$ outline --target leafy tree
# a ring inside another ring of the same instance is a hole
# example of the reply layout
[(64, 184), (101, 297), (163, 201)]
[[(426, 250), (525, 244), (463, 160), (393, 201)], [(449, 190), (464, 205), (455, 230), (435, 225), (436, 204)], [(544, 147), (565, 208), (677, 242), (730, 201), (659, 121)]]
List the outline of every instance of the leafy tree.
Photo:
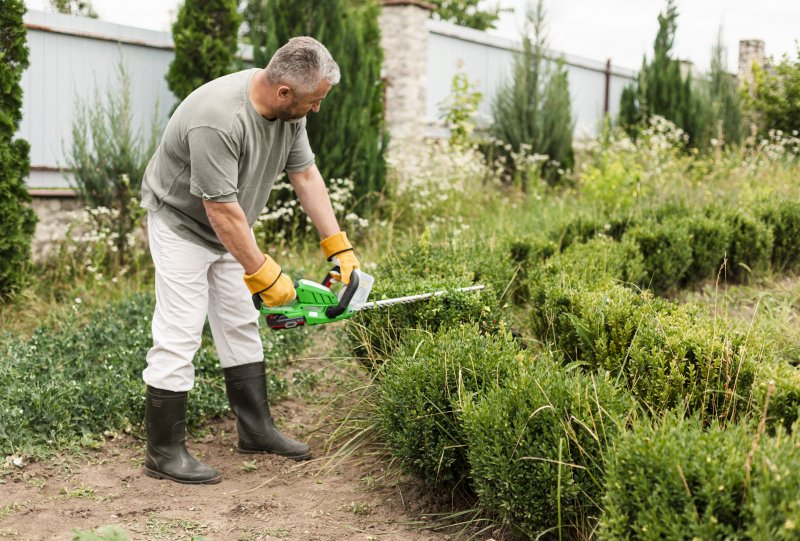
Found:
[[(474, 88), (473, 84), (469, 80), (466, 73), (459, 70), (454, 76), (451, 82), (451, 91), (449, 96), (439, 104), (440, 117), (450, 129), (450, 135), (449, 142), (451, 146), (458, 148), (469, 146), (471, 142), (471, 137), (475, 127), (474, 116), (483, 97), (482, 93)], [(459, 69), (464, 64), (459, 62)]]
[(173, 40), (175, 44), (175, 57), (169, 68), (166, 78), (169, 87), (181, 102), (194, 90), (205, 83), (236, 70), (235, 59), (238, 46), (237, 37), (242, 18), (237, 9), (238, 5), (237, 0), (186, 0), (180, 9), (172, 30)]
[(383, 88), (381, 80), (381, 70), (383, 59), (378, 21), (380, 7), (374, 0), (368, 0), (358, 7), (346, 7), (342, 0), (250, 0), (245, 9), (249, 37), (254, 47), (254, 57), (257, 65), (264, 67), (278, 48), (296, 35), (307, 35), (315, 38), (326, 46), (340, 67), (342, 81), (332, 88), (319, 114), (308, 115), (307, 130), (312, 148), (317, 156), (317, 165), (325, 178), (350, 178), (355, 183), (355, 193), (364, 206), (373, 195), (383, 189), (386, 172), (384, 153), (388, 139), (383, 119)]
[(98, 14), (96, 13), (90, 0), (49, 0), (51, 8), (60, 13), (93, 18), (98, 18)]
[(666, 10), (658, 15), (659, 29), (654, 44), (654, 56), (650, 63), (644, 58), (637, 80), (623, 92), (621, 97), (619, 122), (628, 133), (635, 136), (638, 128), (654, 115), (659, 115), (671, 121), (686, 132), (690, 139), (690, 143), (696, 146), (707, 133), (707, 110), (702, 99), (697, 93), (693, 93), (692, 79), (690, 75), (682, 76), (680, 62), (671, 55), (677, 26), (678, 12), (673, 0), (668, 0)]
[(744, 99), (748, 113), (762, 135), (767, 135), (770, 129), (781, 130), (788, 135), (800, 129), (800, 45), (798, 45), (797, 58), (793, 61), (787, 54), (772, 70), (766, 70), (756, 65), (753, 71), (753, 86), (750, 94), (744, 90)]
[(22, 92), (20, 81), (23, 73), (29, 64), (23, 15), (25, 11), (23, 0), (0, 0), (0, 90), (0, 299), (7, 299), (21, 287), (29, 274), (30, 258), (30, 245), (37, 218), (29, 205), (30, 199), (25, 182), (30, 170), (28, 141), (14, 138), (22, 117)]
[[(562, 61), (553, 62), (546, 58), (545, 15), (543, 5), (540, 0), (535, 8), (528, 8), (526, 23), (526, 31), (522, 41), (524, 51), (515, 58), (513, 77), (500, 88), (492, 105), (493, 120), (492, 135), (502, 142), (511, 146), (513, 153), (520, 153), (525, 146), (530, 146), (535, 153), (547, 155), (549, 160), (545, 165), (544, 174), (549, 183), (556, 183), (560, 177), (559, 171), (574, 166), (574, 155), (572, 145), (573, 123), (567, 73)], [(519, 172), (511, 159), (506, 161), (512, 169), (509, 173), (517, 177)], [(531, 179), (521, 178), (524, 186)]]
[(497, 21), (501, 13), (508, 10), (500, 7), (499, 3), (489, 6), (482, 0), (430, 0), (430, 2), (436, 6), (434, 12), (436, 17), (442, 20), (483, 31), (494, 28)]

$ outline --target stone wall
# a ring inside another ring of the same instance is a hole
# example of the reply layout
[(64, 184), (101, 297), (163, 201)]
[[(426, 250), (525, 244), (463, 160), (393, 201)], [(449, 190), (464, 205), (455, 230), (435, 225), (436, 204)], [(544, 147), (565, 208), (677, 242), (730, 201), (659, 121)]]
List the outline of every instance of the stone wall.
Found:
[(33, 194), (32, 201), (32, 206), (38, 217), (38, 221), (32, 243), (32, 256), (35, 261), (42, 260), (48, 256), (56, 244), (64, 239), (70, 223), (82, 207), (78, 199), (65, 193), (61, 194), (41, 195)]
[(424, 138), (427, 128), (426, 110), (427, 102), (426, 88), (427, 80), (428, 34), (426, 23), (434, 6), (423, 1), (407, 0), (384, 0), (380, 18), (381, 42), (384, 53), (383, 75), (386, 86), (385, 109), (385, 118), (391, 134), (393, 145), (405, 142), (419, 142)]
[(763, 40), (751, 39), (753, 40), (740, 40), (739, 45), (738, 70), (738, 81), (739, 85), (749, 85), (752, 79), (752, 67), (754, 62), (763, 67), (765, 63), (765, 44)]

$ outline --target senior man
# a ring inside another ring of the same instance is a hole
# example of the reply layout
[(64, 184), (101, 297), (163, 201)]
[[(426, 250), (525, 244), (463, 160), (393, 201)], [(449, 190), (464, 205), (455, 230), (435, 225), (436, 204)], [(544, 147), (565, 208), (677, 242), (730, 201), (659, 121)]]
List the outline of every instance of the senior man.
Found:
[(258, 248), (251, 228), (266, 204), (275, 179), (285, 171), (302, 206), (322, 239), (321, 248), (327, 258), (341, 267), (341, 280), (348, 284), (351, 271), (360, 265), (345, 234), (338, 226), (325, 184), (315, 164), (306, 131), (306, 114), (319, 111), (321, 103), (340, 76), (339, 68), (325, 47), (311, 37), (295, 37), (277, 51), (265, 69), (250, 69), (221, 77), (198, 88), (181, 103), (169, 121), (161, 141), (146, 170), (142, 186), (142, 206), (148, 210), (148, 234), (155, 271), (156, 305), (152, 324), (153, 342), (142, 377), (147, 385), (145, 414), (147, 431), (146, 475), (184, 483), (205, 484), (220, 482), (219, 472), (190, 456), (185, 446), (186, 399), (194, 383), (193, 360), (207, 315), (223, 370), (228, 398), (237, 420), (238, 448), (241, 453), (274, 453), (297, 461), (311, 457), (310, 448), (278, 432), (268, 408), (263, 352), (252, 295), (258, 293), (266, 306), (281, 306), (296, 297), (293, 282), (273, 259)]

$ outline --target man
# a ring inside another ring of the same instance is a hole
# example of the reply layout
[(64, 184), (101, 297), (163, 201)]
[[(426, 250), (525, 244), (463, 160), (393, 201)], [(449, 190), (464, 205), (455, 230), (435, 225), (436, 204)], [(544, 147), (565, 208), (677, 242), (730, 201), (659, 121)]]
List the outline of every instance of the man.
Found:
[(265, 69), (250, 69), (219, 78), (198, 88), (183, 101), (168, 122), (162, 141), (147, 166), (142, 185), (142, 206), (148, 210), (148, 233), (155, 270), (156, 305), (152, 325), (154, 346), (149, 350), (143, 378), (147, 386), (146, 409), (147, 442), (146, 475), (184, 483), (205, 484), (220, 482), (219, 472), (193, 458), (185, 448), (185, 417), (187, 393), (193, 386), (193, 357), (200, 344), (206, 313), (223, 369), (230, 406), (237, 417), (238, 448), (241, 453), (275, 453), (298, 461), (311, 457), (309, 446), (284, 436), (275, 427), (268, 407), (262, 345), (258, 331), (258, 315), (251, 298), (256, 292), (267, 306), (281, 306), (296, 297), (292, 280), (283, 273), (279, 265), (257, 247), (251, 228), (267, 202), (274, 180), (285, 170), (302, 206), (317, 229), (325, 257), (341, 266), (341, 280), (348, 284), (351, 271), (360, 265), (344, 232), (339, 229), (323, 179), (315, 165), (306, 132), (306, 114), (319, 111), (321, 102), (341, 76), (337, 65), (325, 47), (310, 37), (295, 37), (277, 51)]

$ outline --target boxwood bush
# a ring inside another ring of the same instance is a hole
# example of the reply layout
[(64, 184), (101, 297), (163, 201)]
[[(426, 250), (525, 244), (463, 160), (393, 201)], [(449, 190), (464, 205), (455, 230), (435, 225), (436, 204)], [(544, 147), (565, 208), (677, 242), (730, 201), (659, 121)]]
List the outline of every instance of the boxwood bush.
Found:
[(773, 233), (769, 226), (745, 212), (736, 209), (712, 210), (712, 216), (719, 214), (726, 222), (731, 235), (727, 256), (727, 263), (725, 275), (730, 282), (747, 282), (756, 274), (766, 272), (769, 268), (772, 256), (774, 237)]
[(800, 267), (800, 202), (792, 199), (786, 199), (780, 200), (774, 199), (761, 202), (756, 211), (758, 218), (766, 224), (772, 231), (774, 240), (772, 255), (772, 265), (774, 269), (779, 271), (788, 270), (794, 270)]
[(428, 483), (448, 487), (456, 486), (464, 480), (469, 470), (466, 458), (466, 440), (463, 433), (461, 414), (464, 400), (470, 396), (476, 399), (503, 382), (518, 369), (520, 362), (529, 363), (528, 355), (521, 351), (516, 341), (507, 333), (490, 335), (482, 334), (476, 325), (464, 325), (452, 328), (443, 328), (434, 334), (418, 330), (407, 334), (401, 345), (382, 367), (379, 407), (380, 423), (392, 452), (408, 470), (418, 474)]
[(705, 427), (699, 419), (669, 414), (656, 427), (645, 417), (639, 419), (632, 431), (619, 438), (607, 458), (606, 484), (599, 538), (609, 540), (630, 539), (653, 540), (735, 539), (746, 518), (745, 503), (745, 460), (751, 445), (751, 437), (742, 425)]
[(720, 271), (732, 234), (727, 222), (718, 216), (709, 216), (704, 213), (697, 213), (686, 219), (691, 240), (691, 263), (686, 271), (682, 281), (683, 285), (687, 285), (708, 279), (714, 279)]
[(692, 263), (692, 237), (686, 220), (681, 217), (668, 217), (662, 222), (646, 222), (630, 229), (624, 234), (623, 239), (629, 239), (638, 246), (644, 261), (645, 276), (640, 285), (661, 294), (671, 291), (681, 282)]
[(549, 538), (556, 538), (555, 531), (560, 527), (572, 538), (588, 537), (600, 513), (599, 504), (604, 485), (604, 452), (624, 429), (632, 404), (629, 396), (606, 379), (567, 370), (549, 357), (542, 357), (523, 367), (518, 376), (510, 379), (504, 387), (493, 390), (482, 400), (469, 403), (465, 409), (464, 424), (472, 479), (482, 506), (499, 515), (503, 521), (532, 538), (549, 531)]

